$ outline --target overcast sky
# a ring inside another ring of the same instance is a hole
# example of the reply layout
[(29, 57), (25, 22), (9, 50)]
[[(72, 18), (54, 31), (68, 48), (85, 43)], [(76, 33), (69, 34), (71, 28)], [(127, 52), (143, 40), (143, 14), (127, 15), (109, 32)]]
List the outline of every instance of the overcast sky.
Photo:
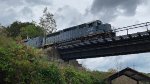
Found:
[[(17, 20), (20, 21), (24, 22), (29, 21), (29, 22), (34, 21), (39, 22), (39, 18), (42, 16), (42, 12), (45, 7), (47, 7), (50, 12), (54, 14), (57, 23), (57, 27), (58, 29), (62, 29), (85, 22), (86, 22), (99, 19), (105, 23), (109, 23), (114, 27), (116, 28), (130, 25), (139, 23), (144, 22), (150, 21), (150, 0), (0, 0), (0, 23), (3, 25), (8, 25)], [(145, 53), (147, 54), (140, 54), (128, 55), (113, 57), (98, 58), (86, 59), (79, 60), (79, 63), (84, 64), (82, 65), (89, 69), (94, 70), (106, 71), (111, 68), (117, 68), (121, 69), (126, 67), (130, 67), (138, 70), (142, 72), (146, 72), (150, 73), (150, 53)]]

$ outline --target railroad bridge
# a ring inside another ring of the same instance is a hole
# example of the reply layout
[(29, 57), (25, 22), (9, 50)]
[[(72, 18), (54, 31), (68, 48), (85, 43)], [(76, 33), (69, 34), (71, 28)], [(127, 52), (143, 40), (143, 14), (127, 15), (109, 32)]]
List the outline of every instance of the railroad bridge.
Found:
[[(55, 46), (59, 53), (62, 59), (67, 61), (70, 60), (77, 59), (90, 58), (99, 57), (114, 56), (121, 55), (132, 54), (139, 53), (150, 52), (150, 32), (148, 27), (150, 26), (150, 22), (145, 22), (147, 23), (143, 23), (130, 26), (124, 27), (122, 28), (114, 29), (114, 32), (117, 32), (126, 31), (126, 34), (124, 35), (119, 35), (115, 37), (107, 38), (101, 38), (95, 37), (95, 38), (91, 40), (90, 38), (82, 41), (75, 40), (62, 43), (55, 45)], [(138, 32), (129, 34), (130, 29), (131, 30), (138, 29), (141, 28), (142, 28), (143, 31), (144, 29), (146, 30), (142, 32)]]

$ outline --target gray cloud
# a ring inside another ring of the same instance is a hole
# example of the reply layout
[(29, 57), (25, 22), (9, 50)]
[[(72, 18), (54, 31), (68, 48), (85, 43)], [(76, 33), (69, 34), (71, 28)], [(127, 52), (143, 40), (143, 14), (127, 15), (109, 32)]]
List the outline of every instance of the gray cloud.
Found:
[(21, 8), (20, 6), (20, 9), (10, 8), (12, 7), (8, 8), (4, 10), (0, 10), (1, 13), (2, 11), (2, 14), (0, 16), (0, 23), (4, 25), (8, 25), (12, 23), (14, 21), (24, 19), (22, 18), (27, 19), (32, 18), (33, 14), (32, 10), (28, 7), (25, 7)]
[(20, 12), (24, 15), (27, 16), (31, 16), (33, 13), (32, 9), (28, 7), (24, 7)]
[(27, 4), (36, 5), (51, 5), (52, 4), (52, 0), (47, 1), (49, 0), (24, 0)]
[(61, 28), (59, 29), (64, 28), (76, 25), (80, 23), (81, 23), (82, 18), (82, 14), (80, 12), (79, 13), (77, 9), (76, 11), (76, 9), (69, 6), (65, 6), (63, 7), (58, 9), (54, 15), (55, 15), (56, 21), (58, 25), (58, 28)]
[(29, 5), (33, 6), (38, 5), (48, 5), (52, 4), (52, 0), (47, 1), (49, 0), (0, 0), (1, 4), (4, 4), (9, 6), (10, 7), (11, 6), (16, 7), (16, 6)]
[(24, 0), (0, 0), (1, 4), (2, 4), (6, 5), (10, 7), (11, 6), (19, 6), (23, 4), (24, 2)]
[(17, 12), (13, 9), (11, 8), (6, 10), (0, 11), (1, 13), (2, 11), (0, 18), (0, 22), (2, 25), (6, 25), (11, 23), (12, 21), (16, 20), (17, 14)]
[(9, 25), (11, 23), (16, 20), (25, 21), (30, 21), (34, 18), (35, 14), (34, 12), (35, 12), (34, 8), (39, 8), (40, 11), (41, 7), (43, 7), (43, 8), (47, 6), (51, 6), (52, 4), (52, 0), (47, 1), (49, 0), (0, 0), (1, 4), (0, 2), (0, 9), (1, 7), (0, 12), (1, 12), (0, 19), (0, 23), (3, 25)]
[(142, 3), (142, 0), (94, 0), (94, 1), (90, 10), (92, 14), (96, 15), (100, 15), (99, 16), (102, 20), (109, 21), (117, 16), (121, 14), (130, 16), (135, 15), (137, 7), (138, 7), (138, 5)]

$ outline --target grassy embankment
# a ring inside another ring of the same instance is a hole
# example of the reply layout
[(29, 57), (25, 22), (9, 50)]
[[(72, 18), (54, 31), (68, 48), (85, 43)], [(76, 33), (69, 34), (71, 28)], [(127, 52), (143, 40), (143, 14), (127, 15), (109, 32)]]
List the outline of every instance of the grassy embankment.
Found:
[(103, 84), (102, 81), (109, 73), (104, 73), (96, 71), (80, 70), (70, 65), (61, 64), (61, 66), (59, 63), (55, 62), (48, 61), (47, 56), (41, 52), (43, 51), (41, 50), (29, 47), (26, 46), (21, 44), (17, 44), (13, 39), (8, 37), (5, 35), (1, 34), (0, 37), (0, 76), (1, 78), (0, 83), (15, 84)]

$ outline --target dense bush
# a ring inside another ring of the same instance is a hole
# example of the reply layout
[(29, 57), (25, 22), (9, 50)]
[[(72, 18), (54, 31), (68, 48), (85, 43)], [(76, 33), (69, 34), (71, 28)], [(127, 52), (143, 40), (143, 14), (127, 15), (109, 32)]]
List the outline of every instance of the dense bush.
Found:
[(1, 78), (0, 83), (15, 84), (97, 84), (101, 83), (102, 78), (101, 77), (99, 78), (97, 77), (99, 73), (98, 72), (95, 76), (92, 72), (83, 70), (79, 70), (71, 66), (65, 66), (64, 68), (60, 68), (57, 63), (48, 61), (49, 60), (45, 59), (46, 57), (43, 53), (42, 55), (42, 50), (40, 50), (29, 47), (23, 46), (25, 45), (18, 44), (10, 38), (9, 38), (4, 35), (0, 35), (0, 74)]

